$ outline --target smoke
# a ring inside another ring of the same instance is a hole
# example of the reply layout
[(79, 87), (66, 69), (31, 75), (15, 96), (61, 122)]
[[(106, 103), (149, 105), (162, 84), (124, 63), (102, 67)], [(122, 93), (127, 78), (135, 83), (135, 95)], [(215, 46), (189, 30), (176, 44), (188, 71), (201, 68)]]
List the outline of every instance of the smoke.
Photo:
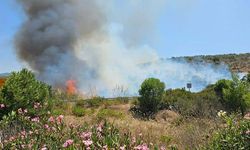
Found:
[[(83, 0), (80, 1), (70, 0), (17, 0), (21, 5), (27, 16), (26, 20), (16, 37), (16, 44), (18, 56), (27, 63), (33, 70), (37, 72), (40, 78), (44, 80), (48, 80), (51, 82), (57, 82), (54, 84), (62, 84), (68, 78), (75, 78), (76, 76), (75, 72), (82, 66), (86, 72), (92, 72), (94, 75), (94, 71), (87, 67), (84, 62), (76, 57), (75, 52), (75, 46), (79, 40), (91, 38), (97, 33), (101, 32), (101, 28), (105, 21), (105, 17), (96, 4), (95, 1)], [(88, 77), (88, 73), (83, 73), (83, 78)]]
[(164, 81), (169, 88), (184, 87), (187, 82), (192, 82), (194, 85), (194, 91), (200, 90), (209, 84), (214, 82), (219, 79), (226, 78), (230, 76), (226, 66), (213, 66), (209, 64), (189, 64), (184, 61), (161, 60), (159, 56), (149, 43), (151, 38), (154, 34), (155, 23), (163, 10), (165, 6), (164, 0), (155, 1), (145, 0), (137, 0), (119, 1), (111, 0), (107, 1), (93, 0), (17, 0), (21, 5), (27, 17), (16, 37), (16, 49), (20, 59), (26, 62), (37, 74), (40, 79), (49, 83), (55, 86), (61, 86), (65, 85), (66, 81), (72, 79), (76, 81), (79, 90), (86, 94), (89, 90), (94, 88), (99, 95), (112, 96), (112, 89), (120, 85), (127, 89), (129, 94), (136, 95), (141, 82), (148, 77), (157, 77)]

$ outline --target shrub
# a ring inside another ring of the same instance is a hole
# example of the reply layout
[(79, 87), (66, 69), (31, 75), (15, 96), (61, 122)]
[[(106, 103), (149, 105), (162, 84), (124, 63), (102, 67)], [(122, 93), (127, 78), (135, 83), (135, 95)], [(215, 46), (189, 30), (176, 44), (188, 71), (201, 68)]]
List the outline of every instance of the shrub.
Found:
[(0, 149), (66, 149), (70, 150), (77, 149), (81, 150), (88, 149), (94, 150), (97, 149), (136, 149), (138, 150), (143, 148), (146, 149), (153, 148), (153, 146), (145, 143), (142, 139), (138, 138), (133, 138), (130, 133), (124, 133), (120, 131), (111, 124), (103, 121), (97, 124), (90, 126), (86, 124), (84, 125), (71, 125), (67, 126), (64, 122), (63, 115), (55, 116), (47, 116), (36, 118), (36, 121), (30, 120), (28, 116), (16, 114), (9, 117), (5, 117), (0, 123), (1, 129), (5, 129), (11, 126), (11, 122), (17, 119), (28, 124), (30, 128), (22, 128), (20, 131), (10, 135), (0, 132), (5, 135), (0, 137), (6, 142), (0, 143)]
[(240, 111), (243, 116), (245, 112), (250, 106), (249, 104), (250, 102), (249, 96), (246, 95), (248, 95), (250, 91), (249, 90), (249, 84), (241, 80), (240, 80), (238, 76), (233, 75), (233, 79), (232, 82), (229, 87), (225, 88), (223, 88), (223, 99), (222, 99), (224, 104), (225, 104), (228, 111), (233, 112), (240, 110)]
[(140, 109), (145, 113), (154, 113), (158, 111), (158, 109), (163, 97), (165, 86), (165, 84), (158, 79), (152, 78), (147, 78), (141, 85), (141, 89), (140, 87), (139, 93), (140, 97), (138, 98), (139, 102)]
[(105, 98), (99, 97), (94, 97), (94, 98), (86, 100), (85, 99), (86, 104), (85, 102), (86, 106), (87, 107), (97, 107), (101, 106), (104, 99)]
[(33, 108), (33, 107), (36, 103), (40, 105), (46, 104), (48, 101), (50, 97), (51, 92), (50, 91), (50, 87), (44, 83), (39, 81), (35, 79), (35, 75), (30, 71), (26, 70), (28, 69), (24, 69), (19, 72), (14, 72), (9, 76), (1, 90), (1, 96), (0, 103), (4, 104), (7, 108), (3, 110), (0, 110), (0, 116), (1, 118), (4, 114), (5, 115), (13, 110), (15, 111), (20, 108), (34, 109)]
[(227, 123), (227, 127), (222, 129), (214, 135), (211, 142), (210, 143), (207, 147), (206, 149), (212, 150), (217, 149), (221, 150), (234, 149), (250, 149), (250, 120), (239, 120), (238, 122), (236, 118), (231, 116), (231, 117), (228, 116), (224, 113), (219, 113), (220, 117), (222, 117), (225, 122)]
[(72, 110), (72, 112), (75, 116), (80, 117), (84, 116), (86, 114), (86, 110), (81, 107), (77, 106), (74, 106)]

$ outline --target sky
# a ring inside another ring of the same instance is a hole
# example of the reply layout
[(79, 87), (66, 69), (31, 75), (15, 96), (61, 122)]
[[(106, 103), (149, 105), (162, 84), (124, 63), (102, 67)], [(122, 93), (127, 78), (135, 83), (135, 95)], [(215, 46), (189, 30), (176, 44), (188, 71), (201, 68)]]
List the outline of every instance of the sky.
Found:
[[(250, 1), (248, 0), (167, 0), (166, 6), (161, 14), (155, 24), (155, 33), (149, 41), (150, 46), (157, 50), (157, 53), (164, 58), (176, 56), (208, 55), (232, 53), (245, 53), (250, 52)], [(1, 61), (0, 69), (0, 73), (4, 72), (8, 72), (22, 68), (22, 64), (15, 54), (15, 48), (13, 44), (14, 36), (25, 18), (21, 10), (17, 5), (14, 0), (2, 0), (0, 7), (0, 63)]]

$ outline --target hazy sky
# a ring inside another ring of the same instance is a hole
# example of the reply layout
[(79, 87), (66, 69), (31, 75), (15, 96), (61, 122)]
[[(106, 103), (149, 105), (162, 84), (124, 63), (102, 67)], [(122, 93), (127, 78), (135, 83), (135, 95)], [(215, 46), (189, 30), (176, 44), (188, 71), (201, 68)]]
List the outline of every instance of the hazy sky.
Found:
[[(250, 0), (166, 0), (167, 2), (163, 12), (156, 24), (156, 34), (150, 39), (148, 44), (157, 50), (157, 51), (161, 57), (166, 57), (190, 55), (199, 55), (233, 53), (243, 53), (250, 52)], [(24, 19), (21, 9), (17, 7), (13, 0), (2, 0), (0, 7), (0, 63), (1, 61), (0, 72), (7, 72), (20, 69), (21, 65), (14, 53), (13, 38), (16, 32)]]

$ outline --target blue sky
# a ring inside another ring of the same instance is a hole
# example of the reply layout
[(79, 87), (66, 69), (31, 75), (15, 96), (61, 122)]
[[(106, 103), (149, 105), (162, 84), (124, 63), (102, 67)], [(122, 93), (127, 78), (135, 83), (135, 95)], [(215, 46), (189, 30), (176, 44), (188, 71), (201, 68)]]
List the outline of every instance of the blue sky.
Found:
[[(151, 36), (154, 38), (150, 44), (154, 48), (155, 48), (161, 57), (183, 56), (190, 55), (202, 55), (213, 54), (236, 53), (243, 53), (250, 52), (250, 0), (168, 0), (168, 1), (163, 13), (160, 18), (156, 23), (156, 36)], [(13, 0), (5, 0), (1, 2), (0, 9), (0, 59), (1, 63), (0, 68), (0, 72), (7, 72), (20, 69), (21, 65), (14, 52), (13, 39), (14, 35), (18, 30), (18, 28), (24, 19), (24, 17), (20, 9), (16, 5)]]

